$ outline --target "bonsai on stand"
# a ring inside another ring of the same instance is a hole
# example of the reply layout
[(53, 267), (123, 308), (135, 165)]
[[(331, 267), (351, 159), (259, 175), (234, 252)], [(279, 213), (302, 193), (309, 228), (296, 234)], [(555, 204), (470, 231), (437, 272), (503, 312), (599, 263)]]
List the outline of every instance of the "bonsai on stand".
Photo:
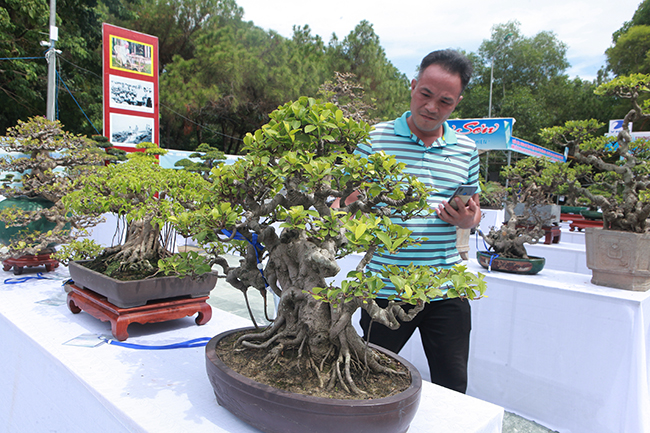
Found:
[[(352, 314), (363, 307), (374, 320), (393, 328), (398, 326), (397, 317), (409, 320), (431, 299), (444, 294), (439, 288), (448, 282), (453, 285), (445, 296), (479, 298), (486, 287), (481, 275), (473, 275), (462, 265), (446, 271), (425, 267), (387, 268), (378, 276), (363, 271), (375, 251), (390, 253), (418, 241), (398, 223), (403, 219), (429, 214), (426, 187), (416, 179), (403, 173), (403, 166), (382, 152), (367, 159), (351, 154), (356, 144), (368, 140), (369, 124), (350, 120), (333, 104), (303, 97), (270, 113), (270, 123), (244, 138), (247, 154), (232, 164), (212, 169), (210, 190), (197, 210), (176, 215), (171, 219), (181, 234), (200, 240), (208, 252), (218, 251), (211, 246), (240, 236), (250, 243), (238, 267), (232, 268), (216, 253), (212, 261), (221, 265), (229, 283), (240, 289), (271, 290), (279, 299), (276, 321), (263, 331), (243, 332), (226, 352), (246, 355), (247, 363), (258, 375), (252, 379), (261, 382), (274, 371), (280, 375), (266, 383), (278, 387), (278, 381), (304, 393), (345, 399), (344, 407), (378, 406), (382, 399), (361, 403), (374, 397), (367, 386), (371, 383), (405, 375), (396, 364), (366, 344), (352, 325)], [(316, 415), (306, 416), (297, 403), (286, 412), (260, 409), (259, 404), (243, 401), (227, 392), (232, 386), (221, 381), (234, 374), (222, 372), (223, 362), (214, 352), (215, 342), (207, 348), (208, 371), (219, 402), (244, 420), (267, 432), (309, 431), (320, 432), (333, 428), (340, 432), (355, 431), (357, 421), (348, 416), (349, 422), (325, 423)], [(354, 252), (364, 254), (355, 271), (338, 287), (325, 281), (340, 271), (336, 260)], [(407, 416), (397, 410), (398, 421), (375, 416), (364, 418), (380, 431), (405, 431), (414, 413), (412, 406)], [(374, 300), (387, 279), (392, 281), (398, 290), (386, 309), (380, 308)], [(334, 210), (330, 204), (337, 198), (343, 201), (354, 191), (360, 191), (360, 197), (346, 207)], [(293, 425), (290, 430), (274, 425), (278, 417)], [(260, 353), (261, 365), (251, 365), (256, 353)], [(271, 386), (258, 384), (250, 387), (270, 391)], [(401, 307), (407, 304), (415, 306), (407, 314)], [(287, 393), (282, 391), (278, 399), (284, 399)]]
[[(68, 303), (72, 312), (77, 313), (82, 309), (103, 320), (111, 320), (115, 337), (122, 340), (127, 338), (126, 327), (130, 321), (159, 321), (168, 320), (199, 312), (197, 324), (205, 324), (210, 317), (210, 308), (204, 301), (215, 286), (217, 278), (209, 263), (196, 255), (191, 267), (185, 266), (183, 275), (164, 276), (159, 269), (160, 263), (174, 254), (176, 234), (168, 223), (170, 216), (194, 207), (208, 191), (206, 187), (207, 181), (199, 174), (187, 171), (161, 168), (155, 156), (166, 152), (151, 143), (141, 143), (136, 146), (140, 151), (129, 153), (127, 162), (98, 168), (78, 179), (77, 189), (62, 199), (71, 215), (114, 213), (124, 225), (124, 234), (116, 245), (106, 246), (94, 259), (82, 262), (69, 261), (70, 274), (74, 282), (68, 295)], [(76, 258), (87, 246), (77, 242), (69, 245), (64, 253), (70, 258)], [(135, 315), (147, 305), (147, 314)], [(174, 304), (167, 309), (167, 304), (176, 299)], [(157, 312), (153, 318), (152, 308)], [(100, 304), (100, 309), (93, 307)], [(179, 313), (181, 305), (184, 310)]]
[(641, 139), (633, 140), (630, 126), (633, 122), (641, 123), (650, 117), (647, 112), (647, 104), (641, 102), (641, 96), (650, 92), (650, 75), (637, 74), (629, 76), (619, 77), (598, 87), (595, 93), (629, 99), (632, 107), (625, 117), (622, 129), (615, 140), (609, 137), (594, 135), (601, 125), (597, 120), (574, 121), (568, 122), (563, 126), (549, 128), (542, 131), (542, 137), (554, 143), (569, 147), (569, 154), (575, 159), (575, 168), (582, 167), (589, 169), (592, 176), (592, 185), (583, 185), (575, 178), (567, 180), (568, 194), (585, 198), (602, 212), (603, 228), (587, 227), (585, 239), (588, 266), (592, 271), (592, 283), (617, 288), (644, 291), (650, 289), (650, 272), (648, 265), (650, 258), (650, 237), (647, 220), (650, 215), (650, 196), (647, 191), (650, 184), (650, 172), (648, 142)]
[(0, 253), (5, 272), (13, 268), (16, 274), (22, 273), (24, 267), (44, 266), (48, 272), (59, 264), (51, 255), (54, 251), (54, 246), (67, 243), (84, 234), (86, 229), (100, 222), (97, 214), (71, 215), (66, 212), (60, 198), (72, 192), (74, 179), (104, 162), (105, 153), (86, 137), (76, 136), (64, 131), (61, 124), (39, 117), (34, 117), (25, 122), (19, 121), (15, 127), (10, 128), (0, 145), (10, 155), (0, 158), (0, 171), (5, 172), (0, 194), (7, 199), (1, 202), (0, 223), (3, 229), (1, 242), (6, 245)]

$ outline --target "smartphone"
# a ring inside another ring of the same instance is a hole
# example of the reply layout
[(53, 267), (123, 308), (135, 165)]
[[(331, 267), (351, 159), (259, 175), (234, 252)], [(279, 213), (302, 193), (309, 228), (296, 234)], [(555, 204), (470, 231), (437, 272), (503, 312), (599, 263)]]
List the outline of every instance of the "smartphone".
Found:
[(448, 201), (451, 206), (455, 209), (458, 209), (456, 202), (454, 198), (459, 196), (465, 205), (469, 199), (477, 192), (478, 187), (475, 185), (460, 185), (456, 190), (452, 196)]

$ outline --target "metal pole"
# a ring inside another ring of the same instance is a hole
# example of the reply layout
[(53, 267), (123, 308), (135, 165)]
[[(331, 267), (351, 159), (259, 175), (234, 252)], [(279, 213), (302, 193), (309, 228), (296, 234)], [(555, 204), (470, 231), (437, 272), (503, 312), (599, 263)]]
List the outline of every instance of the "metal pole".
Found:
[(45, 55), (48, 62), (48, 78), (47, 97), (46, 116), (48, 120), (55, 121), (56, 92), (56, 57), (55, 42), (58, 38), (58, 30), (56, 26), (56, 0), (50, 0), (50, 35), (49, 48)]
[(491, 118), (492, 103), (492, 99), (493, 79), (493, 70), (495, 57), (492, 58), (491, 67), (490, 87), (489, 96), (489, 107), (488, 118)]

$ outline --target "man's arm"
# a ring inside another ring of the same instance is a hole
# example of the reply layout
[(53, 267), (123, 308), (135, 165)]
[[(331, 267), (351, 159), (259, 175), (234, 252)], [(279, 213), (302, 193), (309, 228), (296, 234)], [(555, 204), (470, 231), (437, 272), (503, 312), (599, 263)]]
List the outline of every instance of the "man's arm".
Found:
[(480, 210), (479, 199), (479, 193), (472, 195), (465, 206), (459, 197), (454, 198), (458, 206), (458, 210), (454, 209), (447, 201), (443, 201), (438, 207), (437, 214), (440, 219), (448, 223), (463, 229), (469, 229), (478, 226), (481, 220), (482, 215)]

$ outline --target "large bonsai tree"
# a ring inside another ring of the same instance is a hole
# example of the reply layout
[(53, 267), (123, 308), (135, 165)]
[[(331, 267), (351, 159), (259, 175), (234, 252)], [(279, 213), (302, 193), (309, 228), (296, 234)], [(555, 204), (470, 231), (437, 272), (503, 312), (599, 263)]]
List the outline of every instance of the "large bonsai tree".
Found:
[(648, 144), (646, 140), (632, 140), (630, 125), (634, 122), (641, 123), (650, 118), (648, 111), (650, 105), (648, 100), (642, 101), (642, 96), (650, 92), (650, 75), (637, 74), (625, 77), (619, 77), (598, 87), (596, 93), (606, 95), (611, 95), (630, 100), (632, 107), (624, 118), (623, 127), (616, 139), (594, 135), (603, 125), (595, 120), (570, 121), (561, 126), (544, 129), (541, 133), (542, 137), (551, 142), (568, 147), (575, 160), (575, 167), (590, 170), (592, 183), (588, 185), (578, 177), (566, 177), (567, 193), (587, 198), (593, 206), (602, 210), (604, 229), (645, 233), (648, 229), (647, 220), (650, 216), (650, 196), (647, 191), (650, 184), (650, 170)]
[[(103, 163), (107, 155), (92, 140), (66, 132), (58, 121), (53, 122), (41, 117), (35, 117), (25, 122), (21, 121), (14, 127), (10, 128), (0, 143), (2, 150), (8, 154), (0, 158), (0, 171), (5, 172), (5, 176), (0, 187), (0, 194), (8, 199), (5, 203), (15, 204), (4, 207), (0, 213), (0, 220), (7, 228), (22, 227), (17, 234), (6, 239), (7, 246), (0, 258), (17, 257), (25, 255), (35, 255), (46, 250), (51, 245), (67, 243), (74, 239), (87, 228), (98, 223), (97, 215), (87, 214), (74, 216), (67, 213), (60, 200), (74, 189), (73, 182), (77, 177)], [(20, 204), (30, 199), (33, 204), (26, 206)]]
[[(430, 299), (442, 295), (441, 285), (452, 284), (445, 296), (475, 298), (481, 295), (485, 287), (483, 280), (460, 266), (450, 270), (438, 270), (425, 267), (387, 268), (378, 276), (363, 271), (374, 252), (392, 253), (402, 247), (419, 241), (399, 225), (400, 220), (431, 213), (426, 200), (428, 189), (416, 179), (403, 173), (403, 167), (390, 156), (378, 154), (366, 159), (351, 153), (358, 143), (367, 141), (371, 125), (347, 119), (335, 105), (303, 97), (278, 108), (270, 116), (270, 123), (244, 138), (247, 154), (233, 164), (212, 168), (209, 193), (202, 195), (203, 202), (196, 211), (177, 213), (171, 220), (181, 234), (200, 240), (232, 285), (244, 291), (251, 287), (265, 292), (267, 287), (279, 297), (277, 316), (272, 325), (260, 333), (251, 333), (240, 338), (238, 344), (248, 350), (264, 350), (270, 363), (284, 357), (289, 364), (297, 365), (317, 376), (324, 387), (341, 387), (361, 396), (365, 393), (353, 378), (353, 369), (388, 373), (351, 324), (352, 314), (359, 308), (366, 309), (375, 321), (396, 329), (398, 317), (407, 320), (417, 314)], [(230, 267), (214, 245), (241, 238), (249, 242), (247, 252), (238, 267)], [(357, 267), (339, 287), (326, 281), (341, 271), (336, 260), (355, 252), (363, 254)], [(387, 308), (380, 308), (374, 300), (386, 280), (391, 280), (398, 289)], [(334, 210), (330, 205), (335, 198), (344, 200), (354, 191), (360, 191), (359, 198), (346, 207)], [(407, 313), (401, 308), (405, 303), (416, 306)]]

